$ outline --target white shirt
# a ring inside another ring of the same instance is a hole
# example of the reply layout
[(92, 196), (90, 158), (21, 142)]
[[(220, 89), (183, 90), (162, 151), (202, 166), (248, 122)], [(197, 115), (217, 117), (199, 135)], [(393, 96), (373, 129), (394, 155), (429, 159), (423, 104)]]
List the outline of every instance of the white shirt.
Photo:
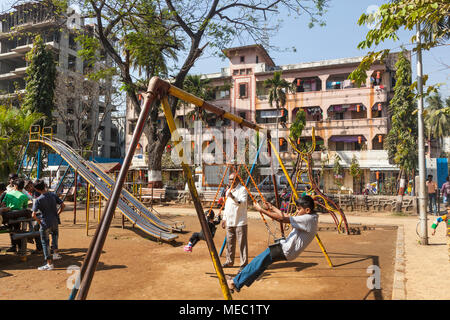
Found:
[[(238, 185), (232, 190), (227, 190), (226, 195), (227, 199), (225, 205), (223, 218), (226, 222), (227, 227), (234, 227), (247, 225), (247, 192), (244, 186)], [(232, 199), (229, 195), (230, 191), (236, 199)]]
[(289, 235), (286, 240), (279, 240), (284, 254), (287, 260), (292, 260), (296, 258), (309, 244), (314, 238), (317, 232), (318, 222), (318, 216), (315, 212), (314, 214), (307, 214), (299, 216), (290, 216), (290, 222), (293, 229)]

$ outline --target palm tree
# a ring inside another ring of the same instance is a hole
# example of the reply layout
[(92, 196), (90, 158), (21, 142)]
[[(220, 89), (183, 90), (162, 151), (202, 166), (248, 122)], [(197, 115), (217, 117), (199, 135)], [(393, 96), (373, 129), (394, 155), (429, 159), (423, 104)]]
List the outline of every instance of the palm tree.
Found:
[(448, 107), (449, 107), (450, 99), (446, 100), (447, 107), (445, 108), (442, 101), (441, 97), (439, 93), (435, 94), (435, 95), (428, 97), (426, 101), (428, 105), (427, 110), (428, 111), (425, 117), (425, 122), (427, 129), (429, 143), (433, 137), (437, 139), (440, 144), (442, 143), (442, 139), (447, 136), (450, 129), (450, 115), (447, 111)]
[(278, 129), (278, 121), (280, 112), (280, 108), (285, 107), (287, 98), (286, 95), (286, 91), (292, 91), (292, 84), (285, 80), (281, 78), (282, 71), (278, 71), (274, 73), (273, 78), (264, 81), (264, 86), (269, 89), (269, 104), (273, 107), (274, 102), (277, 111), (276, 122), (276, 133), (277, 143), (279, 142)]
[[(210, 79), (204, 78), (200, 75), (187, 75), (184, 81), (183, 88), (186, 91), (204, 100), (208, 101), (214, 99), (212, 87), (210, 85)], [(202, 108), (196, 108), (185, 115), (189, 118), (195, 115), (200, 118), (205, 120), (207, 119), (207, 115), (206, 111)]]

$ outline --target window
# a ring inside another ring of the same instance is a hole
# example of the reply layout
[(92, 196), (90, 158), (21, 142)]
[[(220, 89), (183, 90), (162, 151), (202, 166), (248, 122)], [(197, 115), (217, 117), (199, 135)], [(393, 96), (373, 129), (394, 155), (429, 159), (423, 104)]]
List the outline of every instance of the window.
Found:
[(252, 69), (246, 69), (246, 74), (248, 75), (252, 74)]
[(131, 135), (133, 134), (135, 129), (136, 125), (135, 123), (130, 123), (129, 126), (129, 130), (128, 134)]
[(69, 48), (76, 51), (77, 49), (77, 44), (75, 40), (75, 35), (71, 33), (70, 35), (69, 33)]
[(238, 75), (239, 74), (239, 70), (235, 69), (237, 70), (233, 70), (233, 75)]
[(239, 112), (239, 116), (244, 119), (246, 119), (246, 112)]
[(256, 56), (256, 63), (259, 63), (259, 58), (260, 57)]
[(245, 63), (245, 56), (240, 56), (240, 63)]
[(76, 57), (72, 55), (69, 55), (68, 62), (68, 69), (75, 72), (76, 70)]
[(344, 118), (344, 113), (340, 112), (339, 113), (335, 113), (334, 116), (334, 120), (343, 120)]
[(247, 98), (247, 83), (241, 83), (243, 84), (239, 84), (239, 97), (242, 98)]
[(344, 151), (345, 147), (344, 142), (336, 142), (336, 151)]

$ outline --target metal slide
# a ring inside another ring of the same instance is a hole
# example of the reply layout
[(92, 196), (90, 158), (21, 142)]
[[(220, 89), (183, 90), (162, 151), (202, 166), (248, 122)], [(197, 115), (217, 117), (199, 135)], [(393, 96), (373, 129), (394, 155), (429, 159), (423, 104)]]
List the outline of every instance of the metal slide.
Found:
[[(127, 190), (123, 188), (122, 193), (125, 200), (140, 212), (142, 212), (147, 219), (153, 224), (159, 228), (168, 231), (174, 231), (181, 232), (184, 226), (179, 227), (175, 225), (169, 225), (163, 222), (153, 213), (153, 209), (149, 209), (144, 205), (137, 199)], [(88, 161), (84, 159), (69, 146), (61, 140), (53, 138), (53, 140), (45, 140), (54, 144), (54, 147), (61, 148), (61, 150), (67, 149), (69, 151), (82, 163), (87, 167), (110, 187), (115, 183), (114, 180), (105, 173), (95, 163)]]
[[(164, 223), (141, 204), (135, 205), (139, 201), (125, 190), (123, 190), (117, 206), (123, 214), (129, 220), (144, 232), (158, 239), (172, 241), (179, 237), (170, 231), (177, 230)], [(72, 168), (76, 169), (79, 174), (104, 197), (108, 200), (111, 195), (111, 186), (95, 173), (100, 170), (96, 167), (97, 170), (92, 170), (86, 165), (86, 161), (79, 156), (76, 152), (64, 143), (45, 138), (38, 141), (50, 147), (64, 159)]]

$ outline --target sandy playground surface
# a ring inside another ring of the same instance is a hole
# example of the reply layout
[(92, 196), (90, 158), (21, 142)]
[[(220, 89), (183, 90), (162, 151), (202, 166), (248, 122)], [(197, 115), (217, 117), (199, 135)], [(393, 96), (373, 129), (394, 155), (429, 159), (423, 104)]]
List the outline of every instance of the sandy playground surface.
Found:
[[(192, 233), (201, 229), (193, 208), (166, 207), (155, 207), (166, 218), (185, 222), (185, 232), (179, 234), (177, 241), (172, 243), (159, 242), (149, 238), (138, 229), (133, 229), (129, 223), (122, 229), (119, 211), (110, 230), (87, 299), (175, 299), (222, 300), (223, 296), (205, 242), (199, 242), (191, 253), (184, 253), (183, 248)], [(319, 234), (335, 267), (329, 267), (315, 240), (295, 261), (274, 263), (250, 288), (245, 287), (238, 293), (233, 294), (234, 299), (296, 300), (305, 299), (370, 299), (391, 299), (392, 294), (395, 248), (397, 233), (396, 227), (370, 227), (359, 235), (342, 235), (333, 230), (325, 230), (330, 224), (321, 224), (322, 229)], [(73, 214), (70, 203), (61, 217), (59, 248), (64, 259), (55, 262), (55, 271), (37, 271), (44, 261), (42, 255), (29, 255), (27, 262), (21, 262), (18, 256), (4, 253), (9, 244), (9, 236), (5, 234), (0, 235), (0, 299), (67, 299), (70, 293), (67, 283), (72, 274), (68, 268), (75, 265), (80, 266), (95, 231), (96, 223), (91, 210), (90, 231), (87, 237), (83, 208), (78, 209), (77, 224), (73, 225)], [(265, 224), (253, 213), (249, 220), (249, 259), (253, 258), (267, 247), (269, 238)], [(372, 265), (379, 265), (381, 272), (381, 290), (369, 290), (367, 286), (368, 273), (367, 268)], [(224, 239), (224, 230), (219, 227), (214, 239), (218, 252)], [(224, 269), (226, 274), (234, 276), (238, 272), (239, 258), (238, 252), (235, 267)], [(275, 224), (269, 222), (270, 226), (275, 230)], [(29, 249), (34, 249), (34, 244), (29, 244)], [(220, 261), (224, 263), (224, 253)]]

